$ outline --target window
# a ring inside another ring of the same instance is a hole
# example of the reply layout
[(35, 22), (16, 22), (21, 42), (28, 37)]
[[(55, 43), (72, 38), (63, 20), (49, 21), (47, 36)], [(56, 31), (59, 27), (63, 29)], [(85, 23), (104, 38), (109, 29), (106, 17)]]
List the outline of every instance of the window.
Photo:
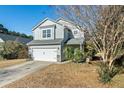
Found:
[(51, 30), (49, 28), (47, 31), (47, 37), (51, 37)]
[(74, 31), (74, 34), (77, 34), (77, 31)]
[(43, 38), (46, 38), (46, 30), (43, 30)]
[(47, 30), (43, 30), (43, 38), (50, 38), (51, 36), (51, 29), (45, 29)]

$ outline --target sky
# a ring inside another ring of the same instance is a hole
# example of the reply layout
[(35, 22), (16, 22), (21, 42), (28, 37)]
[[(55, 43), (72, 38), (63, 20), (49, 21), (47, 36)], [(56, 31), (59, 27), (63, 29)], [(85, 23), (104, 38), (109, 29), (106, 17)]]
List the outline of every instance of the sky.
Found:
[(0, 24), (3, 24), (4, 26), (5, 27), (12, 31), (14, 31), (27, 34), (28, 35), (32, 35), (32, 31), (31, 31), (33, 27), (45, 18), (47, 17), (53, 19), (57, 19), (58, 17), (54, 7), (53, 6), (41, 5), (37, 6), (39, 5), (20, 5), (22, 6), (16, 5), (17, 6), (11, 5), (0, 5)]

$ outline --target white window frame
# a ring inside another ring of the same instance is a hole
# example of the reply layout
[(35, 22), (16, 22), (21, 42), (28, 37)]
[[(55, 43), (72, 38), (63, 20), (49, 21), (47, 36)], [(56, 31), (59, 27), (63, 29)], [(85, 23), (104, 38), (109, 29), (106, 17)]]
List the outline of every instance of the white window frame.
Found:
[(74, 30), (74, 33), (75, 35), (79, 33), (78, 32), (77, 30)]
[[(42, 32), (42, 38), (47, 39), (47, 38), (51, 38), (52, 36), (52, 29), (50, 28), (46, 29), (43, 29)], [(47, 32), (50, 31), (49, 33)], [(45, 31), (45, 32), (44, 33), (44, 31)]]

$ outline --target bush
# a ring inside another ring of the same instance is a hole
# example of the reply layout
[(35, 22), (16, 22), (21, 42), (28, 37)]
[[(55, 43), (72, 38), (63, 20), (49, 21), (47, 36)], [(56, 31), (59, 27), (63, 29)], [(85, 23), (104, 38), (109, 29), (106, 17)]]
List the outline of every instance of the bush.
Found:
[(99, 65), (100, 67), (98, 70), (99, 77), (101, 82), (106, 83), (110, 82), (114, 76), (118, 74), (120, 72), (121, 68), (119, 67), (112, 66), (111, 68), (107, 65), (109, 64), (103, 63), (102, 63)]
[(64, 50), (64, 52), (66, 60), (69, 60), (73, 61), (74, 55), (74, 48), (72, 47), (66, 47)]
[(82, 51), (81, 52), (79, 48), (76, 48), (74, 52), (74, 62), (78, 63), (82, 61), (83, 60), (83, 56)]
[(17, 57), (18, 43), (13, 41), (6, 41), (3, 46), (3, 50), (1, 54), (2, 54), (3, 57), (7, 59), (12, 59)]
[(85, 54), (88, 58), (92, 58), (96, 53), (95, 49), (94, 48), (94, 47), (90, 41), (86, 41), (88, 42), (85, 42), (84, 48), (84, 52)]
[(6, 41), (4, 45), (3, 46), (3, 50), (1, 52), (1, 56), (6, 59), (10, 59), (23, 58), (27, 58), (28, 52), (28, 50), (26, 46), (20, 43), (13, 41)]
[(18, 49), (17, 58), (20, 59), (28, 58), (28, 47), (25, 45), (20, 45)]
[(90, 43), (91, 42), (84, 42), (83, 49), (81, 52), (80, 48), (76, 48), (72, 46), (66, 46), (64, 50), (64, 52), (66, 60), (71, 60), (71, 61), (79, 63), (80, 62), (86, 61), (86, 58), (92, 59), (92, 58), (95, 54), (96, 53), (93, 47)]

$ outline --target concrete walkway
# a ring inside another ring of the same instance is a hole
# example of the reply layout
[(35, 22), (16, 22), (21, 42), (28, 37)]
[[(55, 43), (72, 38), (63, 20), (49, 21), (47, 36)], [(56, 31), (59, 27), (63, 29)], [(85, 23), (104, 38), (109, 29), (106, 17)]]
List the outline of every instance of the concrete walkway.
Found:
[(27, 63), (15, 66), (9, 67), (4, 69), (0, 69), (0, 87), (2, 87), (10, 83), (12, 83), (12, 82), (22, 78), (25, 76), (30, 74), (36, 71), (49, 65), (53, 63), (51, 62), (27, 62)]

